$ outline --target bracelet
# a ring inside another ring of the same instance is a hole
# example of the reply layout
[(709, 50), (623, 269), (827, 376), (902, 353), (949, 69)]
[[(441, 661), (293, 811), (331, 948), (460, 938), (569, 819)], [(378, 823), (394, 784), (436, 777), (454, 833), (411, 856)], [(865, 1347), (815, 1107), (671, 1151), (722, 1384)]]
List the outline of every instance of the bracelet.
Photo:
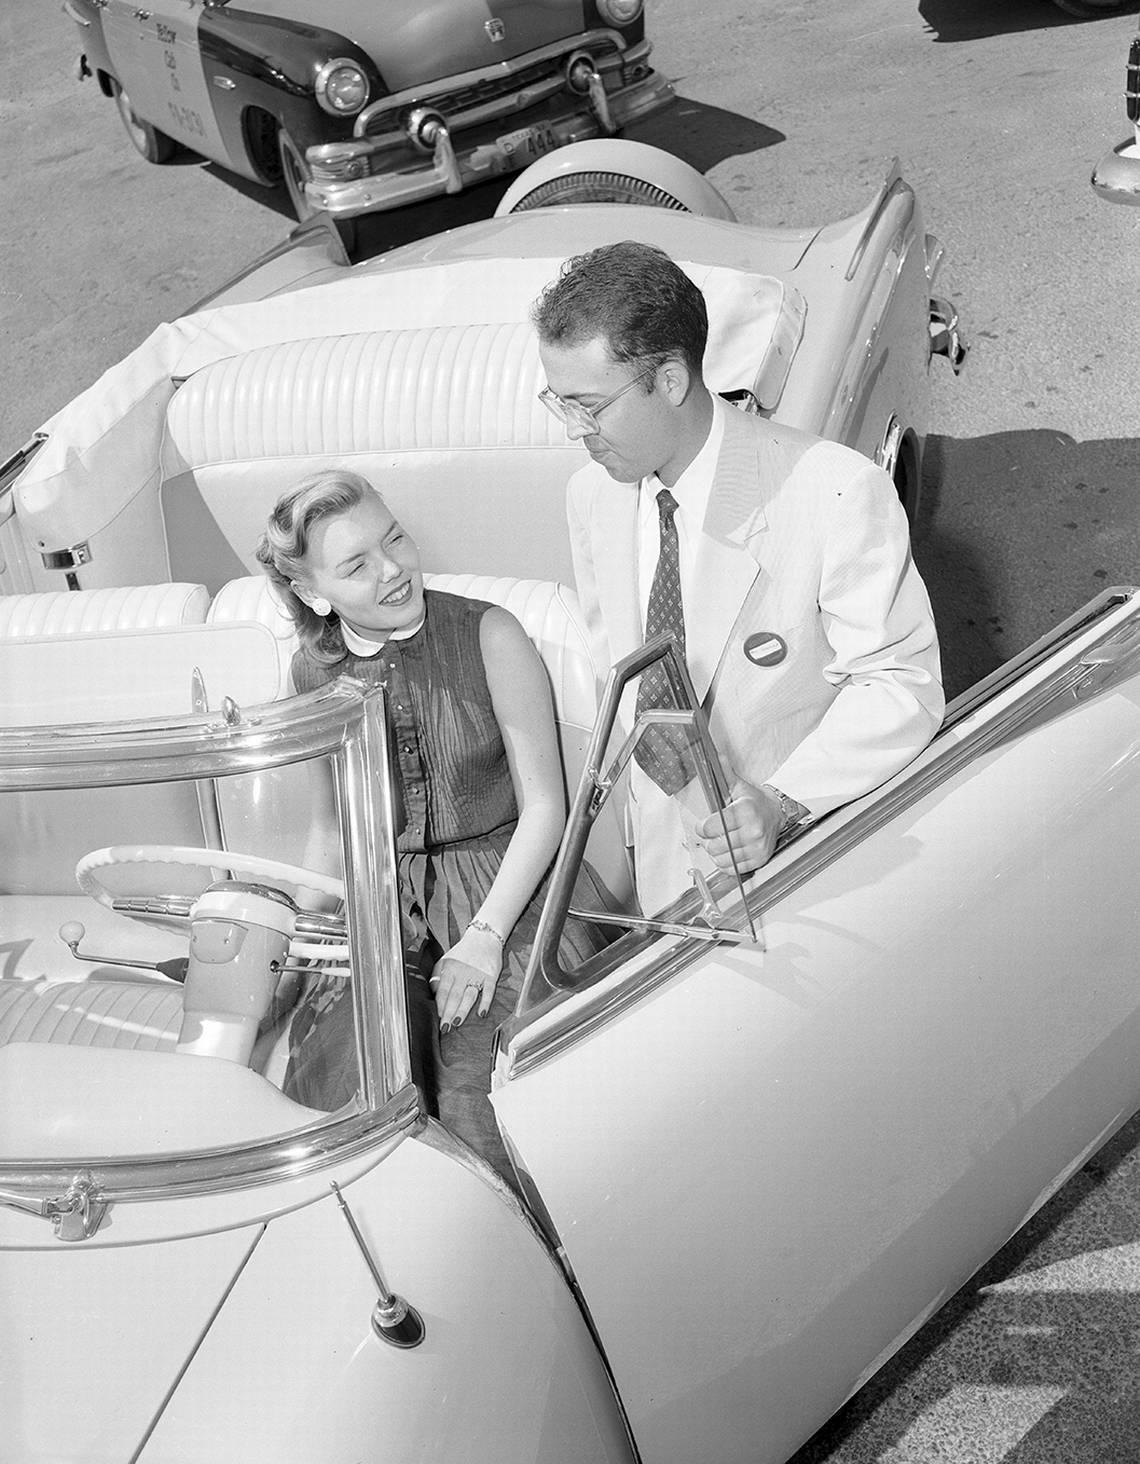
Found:
[(484, 932), (490, 935), (499, 943), (500, 947), (505, 946), (505, 939), (503, 935), (482, 918), (476, 917), (468, 922), (467, 929)]

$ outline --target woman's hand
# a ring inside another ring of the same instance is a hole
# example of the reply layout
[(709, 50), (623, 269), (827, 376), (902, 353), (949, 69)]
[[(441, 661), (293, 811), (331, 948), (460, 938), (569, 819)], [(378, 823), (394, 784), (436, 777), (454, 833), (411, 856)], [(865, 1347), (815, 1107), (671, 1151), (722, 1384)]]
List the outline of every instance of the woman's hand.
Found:
[(490, 1009), (502, 965), (502, 947), (496, 936), (488, 932), (469, 928), (455, 945), (438, 960), (430, 979), (439, 1017), (441, 1033), (446, 1033), (451, 1027), (460, 1025), (478, 1004), (478, 1015), (483, 1018)]

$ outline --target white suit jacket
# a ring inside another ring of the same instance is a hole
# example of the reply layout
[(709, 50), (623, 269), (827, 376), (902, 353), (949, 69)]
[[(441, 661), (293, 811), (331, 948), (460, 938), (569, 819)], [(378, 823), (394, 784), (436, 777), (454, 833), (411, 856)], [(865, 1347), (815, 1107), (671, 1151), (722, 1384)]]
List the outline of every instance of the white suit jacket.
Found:
[[(908, 763), (932, 738), (944, 711), (938, 645), (929, 599), (911, 557), (908, 524), (889, 474), (847, 448), (718, 403), (726, 425), (691, 585), (685, 585), (686, 659), (730, 784), (737, 776), (756, 786), (770, 782), (819, 815), (873, 789)], [(637, 570), (637, 485), (619, 484), (593, 462), (570, 479), (567, 515), (578, 591), (599, 676), (643, 642)], [(675, 802), (639, 787), (635, 777), (631, 825), (642, 908), (651, 911), (689, 886), (689, 855), (679, 843)], [(757, 665), (745, 652), (745, 641), (767, 631), (781, 638), (788, 652), (776, 665)]]

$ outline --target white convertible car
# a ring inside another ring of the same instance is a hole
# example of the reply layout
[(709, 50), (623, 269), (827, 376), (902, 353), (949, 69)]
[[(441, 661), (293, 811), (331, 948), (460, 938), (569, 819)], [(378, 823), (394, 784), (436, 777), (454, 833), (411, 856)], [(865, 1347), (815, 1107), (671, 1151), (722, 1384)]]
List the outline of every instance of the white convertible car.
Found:
[[(668, 161), (621, 150), (611, 171), (634, 173), (691, 209), (613, 204), (522, 209), (351, 269), (322, 254), (318, 230), (244, 279), (225, 303), (165, 327), (54, 419), (7, 470), (0, 611), (0, 1114), (2, 1452), (8, 1461), (484, 1461), (488, 1464), (773, 1464), (786, 1459), (1139, 1107), (1140, 596), (1113, 589), (954, 704), (935, 743), (887, 786), (803, 832), (742, 888), (711, 882), (662, 912), (635, 908), (620, 844), (621, 686), (658, 647), (617, 668), (599, 695), (570, 588), (561, 488), (579, 456), (535, 398), (543, 382), (525, 308), (568, 250), (627, 235), (660, 241), (702, 282), (715, 320), (708, 375), (742, 406), (843, 437), (893, 465), (904, 494), (916, 484), (930, 343), (951, 345), (946, 308), (929, 303), (932, 258), (910, 189), (895, 175), (861, 214), (817, 230), (763, 230), (732, 223), (704, 183)], [(375, 473), (422, 547), (431, 582), (504, 603), (522, 619), (550, 673), (572, 812), (522, 999), (498, 1038), (492, 1101), (517, 1174), (517, 1194), (437, 1122), (416, 1073), (399, 939), (384, 693), (347, 679), (301, 698), (288, 694), (292, 631), (250, 560), (267, 502), (298, 473), (332, 460)], [(356, 1096), (333, 1113), (300, 1106), (282, 1091), (292, 1000), (315, 969), (351, 985), (357, 1036)], [(627, 897), (606, 948), (578, 970), (559, 965), (557, 938), (583, 851)], [(333, 771), (344, 883), (302, 868), (311, 779)], [(576, 181), (565, 150), (521, 186)], [(344, 895), (341, 916), (316, 911), (311, 889)]]

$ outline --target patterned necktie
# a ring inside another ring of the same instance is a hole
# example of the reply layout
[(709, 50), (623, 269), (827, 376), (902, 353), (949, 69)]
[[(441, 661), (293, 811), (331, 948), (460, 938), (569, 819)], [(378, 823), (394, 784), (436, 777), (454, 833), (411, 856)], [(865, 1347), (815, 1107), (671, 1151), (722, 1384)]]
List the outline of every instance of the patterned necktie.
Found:
[[(665, 633), (672, 635), (683, 658), (685, 651), (685, 632), (679, 568), (679, 547), (674, 515), (678, 505), (670, 490), (663, 488), (657, 494), (660, 523), (660, 551), (648, 601), (646, 620), (646, 642)], [(685, 728), (651, 725), (643, 733), (635, 750), (635, 756), (642, 769), (668, 794), (675, 794), (692, 780), (695, 769)], [(663, 662), (658, 661), (641, 674), (636, 706), (638, 715), (649, 709), (673, 708), (675, 704)]]

